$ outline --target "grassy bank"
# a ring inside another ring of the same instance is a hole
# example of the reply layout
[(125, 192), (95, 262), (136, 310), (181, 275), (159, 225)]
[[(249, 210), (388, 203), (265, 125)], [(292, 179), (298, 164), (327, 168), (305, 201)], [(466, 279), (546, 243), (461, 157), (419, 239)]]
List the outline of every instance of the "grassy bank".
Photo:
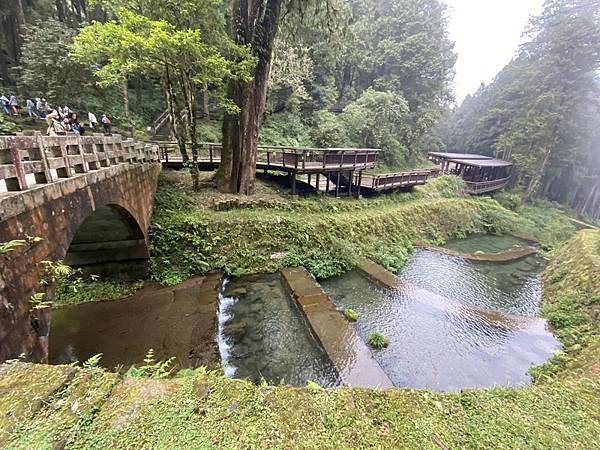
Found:
[(552, 370), (546, 370), (533, 385), (522, 389), (468, 389), (458, 393), (439, 393), (406, 389), (374, 390), (345, 388), (328, 389), (256, 386), (248, 382), (225, 378), (217, 373), (199, 370), (182, 378), (167, 379), (125, 378), (93, 368), (79, 369), (17, 363), (0, 367), (0, 445), (12, 448), (219, 448), (553, 448), (587, 449), (595, 447), (600, 438), (600, 364), (598, 342), (598, 301), (600, 294), (600, 232), (582, 231), (557, 251), (543, 276), (543, 309), (567, 350)]
[(215, 193), (209, 174), (205, 174), (201, 192), (192, 192), (186, 174), (166, 171), (162, 176), (156, 199), (150, 234), (151, 254), (151, 271), (154, 279), (167, 284), (176, 283), (198, 272), (223, 269), (227, 274), (239, 275), (274, 271), (286, 266), (305, 266), (316, 278), (325, 278), (340, 274), (354, 267), (360, 256), (367, 256), (391, 270), (401, 268), (416, 241), (440, 244), (450, 239), (464, 237), (469, 234), (486, 232), (513, 233), (541, 241), (550, 245), (567, 238), (576, 230), (564, 214), (551, 208), (544, 210), (531, 207), (518, 213), (505, 208), (492, 199), (458, 196), (461, 182), (453, 177), (442, 177), (411, 193), (400, 193), (360, 199), (320, 197), (314, 196), (291, 201), (280, 181), (269, 178), (259, 181), (257, 198), (243, 199)]

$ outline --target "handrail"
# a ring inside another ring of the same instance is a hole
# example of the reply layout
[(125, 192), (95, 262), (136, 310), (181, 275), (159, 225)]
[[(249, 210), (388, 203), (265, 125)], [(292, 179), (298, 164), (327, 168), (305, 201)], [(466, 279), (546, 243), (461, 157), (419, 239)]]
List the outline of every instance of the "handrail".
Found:
[(124, 139), (119, 135), (106, 136), (101, 134), (95, 134), (91, 136), (83, 136), (73, 133), (57, 136), (42, 136), (39, 131), (32, 134), (0, 137), (0, 178), (6, 191), (23, 191), (34, 185), (51, 183), (57, 179), (66, 178), (96, 170), (125, 163), (130, 164), (136, 163), (161, 162), (158, 146), (129, 139)]
[(372, 176), (371, 185), (372, 190), (382, 187), (394, 186), (399, 185), (413, 184), (426, 181), (432, 172), (427, 169), (415, 169), (415, 170), (403, 172), (377, 174)]
[[(286, 150), (303, 152), (304, 151), (332, 152), (349, 151), (357, 152), (358, 151), (381, 152), (381, 149), (373, 148), (319, 148), (296, 146), (288, 146), (266, 145), (258, 145), (257, 149), (267, 149)], [(148, 140), (147, 142), (156, 144), (163, 147), (170, 146), (178, 146), (178, 141), (158, 141)], [(204, 146), (222, 146), (222, 143), (206, 142), (201, 142), (197, 145)], [(191, 145), (191, 142), (186, 142), (186, 145)]]
[(465, 192), (474, 194), (488, 192), (500, 189), (506, 185), (511, 178), (510, 176), (501, 179), (485, 181), (478, 182), (470, 181), (465, 181)]

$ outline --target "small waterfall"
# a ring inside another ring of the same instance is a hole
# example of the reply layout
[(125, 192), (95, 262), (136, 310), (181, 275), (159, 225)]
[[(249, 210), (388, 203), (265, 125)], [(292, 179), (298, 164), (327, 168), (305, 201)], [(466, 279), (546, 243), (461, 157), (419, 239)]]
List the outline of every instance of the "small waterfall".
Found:
[(219, 291), (218, 299), (217, 320), (217, 343), (225, 376), (232, 377), (236, 374), (236, 367), (232, 364), (231, 357), (231, 344), (229, 343), (224, 330), (225, 324), (232, 318), (231, 311), (232, 306), (238, 301), (238, 297), (226, 297), (224, 293), (230, 279), (224, 278), (223, 282)]

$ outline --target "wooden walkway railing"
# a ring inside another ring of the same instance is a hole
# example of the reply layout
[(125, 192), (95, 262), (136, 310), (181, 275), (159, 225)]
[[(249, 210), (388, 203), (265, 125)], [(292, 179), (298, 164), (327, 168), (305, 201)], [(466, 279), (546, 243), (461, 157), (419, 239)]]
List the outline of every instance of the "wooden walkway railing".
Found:
[[(346, 148), (320, 148), (277, 146), (261, 146), (257, 149), (257, 168), (268, 170), (283, 170), (287, 172), (294, 172), (303, 173), (345, 170), (362, 170), (375, 167), (380, 149)], [(205, 142), (200, 144), (199, 164), (218, 165), (221, 161), (221, 154), (222, 148), (221, 144)], [(156, 141), (155, 144), (159, 146), (162, 161), (168, 164), (180, 164), (182, 160), (176, 142), (164, 142)]]
[(370, 189), (374, 191), (382, 191), (425, 184), (430, 176), (432, 175), (432, 171), (427, 169), (421, 169), (423, 170), (418, 170), (396, 173), (389, 173), (372, 175), (372, 176), (367, 175), (363, 176), (362, 183), (362, 187)]
[(469, 194), (476, 195), (495, 191), (500, 190), (507, 186), (507, 185), (512, 177), (502, 178), (502, 179), (487, 181), (477, 182), (473, 182), (465, 181), (465, 187), (464, 191)]
[[(350, 148), (320, 148), (281, 146), (259, 146), (257, 152), (257, 169), (266, 171), (270, 170), (287, 172), (292, 178), (292, 193), (296, 192), (296, 175), (307, 175), (307, 180), (300, 180), (317, 190), (321, 190), (323, 183), (325, 192), (330, 192), (330, 182), (336, 187), (333, 191), (337, 197), (340, 192), (340, 186), (347, 190), (349, 195), (354, 191), (358, 196), (362, 190), (369, 192), (380, 192), (391, 191), (425, 184), (429, 178), (435, 177), (443, 173), (439, 167), (401, 172), (369, 175), (362, 172), (375, 168), (380, 150), (376, 149)], [(205, 142), (200, 144), (199, 166), (209, 169), (216, 169), (221, 161), (222, 144)], [(179, 168), (183, 166), (177, 143), (156, 141), (160, 149), (161, 159), (166, 167)], [(465, 192), (476, 195), (501, 189), (507, 185), (509, 178), (485, 182), (467, 182)]]
[(32, 135), (0, 136), (0, 192), (22, 191), (38, 184), (47, 184), (62, 178), (66, 178), (111, 166), (125, 163), (160, 162), (158, 146), (129, 139), (124, 139), (119, 135), (108, 136), (97, 134), (90, 136), (82, 136), (72, 133), (62, 136), (43, 136), (38, 132)]

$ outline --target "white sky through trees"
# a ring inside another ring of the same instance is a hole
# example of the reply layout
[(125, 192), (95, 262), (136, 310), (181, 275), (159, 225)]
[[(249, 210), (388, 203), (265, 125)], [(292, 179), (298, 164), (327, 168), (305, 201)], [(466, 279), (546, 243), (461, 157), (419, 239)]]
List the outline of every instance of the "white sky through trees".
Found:
[(521, 35), (526, 28), (529, 16), (540, 13), (544, 0), (443, 0), (448, 4), (449, 28), (451, 39), (456, 42), (455, 51), (458, 55), (454, 85), (454, 92), (458, 103), (462, 102), (465, 96), (476, 91), (482, 82), (487, 84), (492, 81), (495, 76), (515, 55), (520, 44), (527, 39)]

